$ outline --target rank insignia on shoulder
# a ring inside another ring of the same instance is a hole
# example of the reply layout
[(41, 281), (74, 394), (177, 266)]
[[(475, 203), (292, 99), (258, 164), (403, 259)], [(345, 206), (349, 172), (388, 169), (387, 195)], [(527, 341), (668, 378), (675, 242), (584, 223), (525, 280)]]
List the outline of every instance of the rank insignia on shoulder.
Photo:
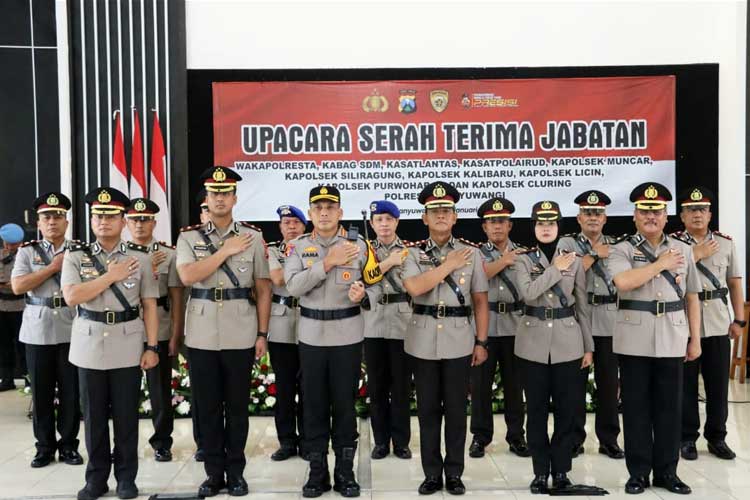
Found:
[(201, 228), (202, 226), (202, 224), (197, 224), (195, 225), (183, 227), (180, 230), (180, 232), (183, 232), (197, 230)]
[(148, 246), (145, 246), (137, 244), (133, 242), (127, 242), (126, 244), (128, 249), (139, 251), (145, 253), (149, 253), (150, 250)]
[(726, 234), (722, 233), (718, 231), (713, 231), (713, 234), (721, 237), (731, 241), (732, 239), (732, 237)]
[(457, 238), (459, 241), (467, 245), (471, 246), (475, 248), (480, 248), (481, 246), (481, 244), (462, 238)]

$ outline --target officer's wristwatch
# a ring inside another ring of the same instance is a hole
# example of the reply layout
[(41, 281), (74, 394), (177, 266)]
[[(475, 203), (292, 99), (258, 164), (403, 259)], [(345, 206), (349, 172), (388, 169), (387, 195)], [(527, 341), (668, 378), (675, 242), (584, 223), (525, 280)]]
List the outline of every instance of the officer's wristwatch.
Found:
[(476, 338), (475, 341), (475, 346), (480, 346), (484, 348), (484, 349), (488, 349), (488, 340), (481, 340), (478, 338)]
[(161, 351), (160, 350), (159, 345), (146, 345), (145, 350), (147, 351), (151, 351), (157, 354)]
[(267, 339), (268, 335), (268, 332), (266, 332), (258, 331), (257, 334), (258, 337), (261, 337)]
[(733, 322), (743, 328), (747, 325), (747, 320), (742, 320), (734, 319)]

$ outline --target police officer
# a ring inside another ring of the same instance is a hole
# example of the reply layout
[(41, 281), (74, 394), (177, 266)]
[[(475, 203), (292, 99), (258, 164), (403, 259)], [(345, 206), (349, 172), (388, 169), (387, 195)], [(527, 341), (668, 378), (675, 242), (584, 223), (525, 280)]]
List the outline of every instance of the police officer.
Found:
[(638, 186), (631, 192), (630, 199), (635, 205), (634, 217), (636, 234), (611, 248), (608, 264), (619, 294), (619, 307), (612, 348), (618, 355), (621, 376), (626, 464), (630, 475), (625, 487), (626, 494), (639, 494), (650, 485), (649, 476), (653, 469), (653, 484), (679, 494), (689, 494), (692, 490), (675, 474), (679, 457), (684, 362), (700, 357), (700, 305), (697, 294), (701, 289), (691, 246), (662, 232), (667, 222), (667, 203), (673, 198), (667, 188), (655, 182), (648, 182)]
[[(591, 307), (591, 330), (594, 341), (594, 374), (596, 385), (596, 412), (595, 429), (599, 443), (599, 453), (614, 459), (624, 459), (624, 452), (617, 443), (620, 428), (618, 407), (619, 385), (617, 356), (612, 352), (612, 336), (616, 320), (617, 292), (608, 268), (608, 258), (610, 246), (622, 240), (603, 234), (603, 228), (607, 221), (606, 208), (612, 201), (605, 193), (597, 190), (589, 190), (578, 195), (574, 201), (580, 208), (576, 219), (581, 232), (561, 237), (558, 246), (562, 250), (581, 254), (586, 277), (586, 288), (588, 303)], [(589, 377), (589, 369), (581, 371), (583, 389), (579, 403), (574, 431), (573, 456), (583, 453), (583, 446), (586, 436), (586, 388)]]
[[(534, 204), (531, 215), (536, 245), (518, 258), (515, 266), (518, 285), (525, 303), (524, 312), (516, 336), (515, 353), (521, 360), (527, 404), (529, 446), (532, 456), (535, 477), (530, 485), (531, 493), (548, 493), (548, 476), (553, 473), (553, 489), (567, 489), (572, 484), (567, 475), (572, 465), (573, 426), (577, 404), (583, 390), (580, 372), (591, 364), (594, 347), (590, 326), (590, 313), (586, 298), (585, 274), (582, 262), (575, 252), (558, 251), (556, 247), (561, 215), (559, 206), (555, 201), (545, 200)], [(554, 406), (554, 432), (550, 441), (547, 431), (551, 399)]]
[(303, 234), (307, 223), (304, 213), (297, 207), (290, 205), (282, 205), (276, 209), (280, 218), (279, 227), (283, 241), (269, 243), (268, 248), (270, 276), (273, 284), (272, 308), (269, 329), (269, 349), (273, 370), (275, 374), (276, 402), (274, 409), (275, 425), (280, 448), (272, 454), (271, 459), (275, 461), (282, 461), (298, 454), (307, 457), (303, 447), (303, 398), (301, 394), (301, 376), (297, 334), (297, 327), (299, 312), (297, 298), (290, 295), (286, 288), (283, 266), (286, 259), (286, 252), (288, 243)]
[(484, 456), (486, 446), (492, 442), (494, 427), (492, 408), (492, 387), (498, 365), (501, 372), (504, 398), (504, 415), (507, 429), (505, 438), (512, 452), (521, 457), (530, 456), (524, 433), (524, 413), (519, 361), (514, 354), (515, 335), (523, 310), (523, 300), (519, 291), (513, 266), (517, 256), (524, 249), (508, 238), (514, 223), (509, 219), (516, 209), (508, 199), (497, 197), (485, 201), (478, 209), (477, 214), (482, 222), (482, 228), (488, 239), (480, 248), (484, 263), (484, 269), (489, 281), (489, 291), (488, 296), (490, 313), (487, 362), (471, 369), (471, 431), (474, 436), (468, 454), (475, 459)]
[[(152, 368), (159, 362), (157, 337), (158, 323), (157, 309), (158, 285), (151, 272), (151, 262), (147, 252), (130, 248), (120, 238), (125, 225), (123, 214), (129, 201), (124, 194), (113, 188), (99, 187), (88, 193), (85, 199), (90, 206), (92, 231), (96, 237), (95, 243), (74, 245), (65, 253), (61, 281), (64, 299), (69, 306), (78, 306), (78, 314), (73, 322), (69, 359), (79, 370), (80, 388), (83, 401), (86, 445), (89, 460), (86, 471), (86, 486), (78, 492), (78, 500), (94, 500), (108, 491), (107, 481), (112, 466), (108, 420), (111, 414), (114, 431), (114, 468), (118, 498), (134, 498), (139, 495), (135, 482), (138, 467), (138, 410), (140, 393), (141, 371)], [(144, 350), (144, 328), (147, 342)]]
[[(455, 238), (451, 232), (457, 220), (455, 206), (461, 195), (454, 186), (443, 181), (426, 185), (418, 196), (418, 202), (426, 207), (422, 219), (429, 231), (429, 238), (410, 248), (402, 275), (404, 287), (413, 299), (413, 315), (407, 331), (404, 350), (411, 356), (417, 392), (421, 458), (425, 479), (418, 488), (419, 494), (432, 494), (443, 488), (443, 472), (446, 478), (445, 487), (450, 494), (459, 495), (466, 491), (461, 478), (464, 467), (464, 451), (466, 435), (466, 402), (470, 381), (470, 368), (484, 362), (487, 357), (487, 334), (489, 315), (487, 294), (488, 284), (482, 265), (481, 255), (476, 246)], [(441, 425), (444, 416), (446, 457), (441, 456)]]
[[(728, 236), (709, 229), (711, 218), (711, 206), (716, 199), (712, 192), (703, 187), (697, 186), (684, 191), (679, 198), (681, 209), (680, 217), (686, 230), (672, 235), (692, 246), (693, 255), (703, 290), (697, 295), (701, 303), (701, 357), (684, 365), (684, 381), (681, 457), (687, 460), (697, 460), (696, 440), (699, 436), (700, 420), (698, 412), (698, 373), (703, 376), (706, 395), (706, 420), (704, 430), (709, 452), (720, 458), (728, 460), (734, 459), (736, 455), (725, 442), (728, 411), (728, 367), (730, 359), (730, 337), (735, 339), (740, 336), (745, 325), (743, 305), (743, 294), (740, 265), (732, 239)], [(734, 321), (730, 315), (728, 296), (731, 302)]]
[[(29, 369), (33, 408), (33, 426), (37, 452), (31, 463), (32, 468), (44, 467), (53, 461), (58, 450), (60, 460), (72, 466), (84, 463), (78, 451), (80, 420), (79, 392), (77, 368), (69, 362), (71, 329), (75, 311), (64, 303), (60, 286), (60, 275), (65, 251), (70, 242), (64, 237), (68, 226), (67, 215), (72, 203), (63, 193), (49, 192), (38, 197), (32, 204), (38, 215), (37, 227), (44, 239), (27, 242), (18, 250), (11, 280), (14, 293), (21, 295), (27, 293), (20, 336), (20, 340), (25, 344), (27, 364)], [(59, 406), (56, 411), (54, 403), (56, 390)], [(56, 422), (60, 440), (56, 439)]]
[(14, 378), (25, 376), (27, 372), (24, 345), (19, 340), (19, 335), (25, 303), (23, 294), (19, 295), (14, 294), (11, 285), (11, 277), (17, 252), (24, 239), (24, 233), (22, 228), (16, 224), (11, 223), (0, 226), (0, 239), (2, 239), (2, 247), (0, 251), (0, 392), (15, 389)]
[(364, 311), (365, 323), (364, 352), (368, 377), (368, 392), (371, 401), (370, 417), (375, 443), (370, 457), (374, 459), (384, 459), (390, 452), (390, 445), (392, 440), (394, 455), (403, 459), (411, 458), (410, 444), (410, 413), (411, 371), (404, 348), (404, 338), (407, 325), (411, 317), (410, 297), (404, 290), (401, 278), (402, 264), (408, 253), (406, 243), (397, 236), (396, 232), (400, 217), (400, 211), (394, 203), (384, 200), (378, 200), (370, 203), (370, 224), (377, 237), (372, 241), (384, 278), (376, 285), (380, 295), (370, 311)]
[(128, 228), (133, 240), (127, 244), (132, 249), (140, 250), (145, 249), (151, 254), (152, 261), (149, 270), (158, 281), (159, 296), (157, 300), (159, 323), (158, 337), (159, 349), (159, 364), (146, 372), (154, 433), (149, 441), (154, 451), (155, 461), (164, 462), (171, 461), (172, 432), (174, 427), (174, 418), (172, 406), (172, 358), (177, 356), (183, 333), (183, 287), (176, 270), (176, 253), (174, 247), (162, 241), (154, 241), (153, 234), (156, 224), (155, 216), (160, 210), (157, 204), (147, 198), (134, 198), (127, 208), (126, 217)]
[(298, 329), (304, 408), (304, 433), (310, 461), (310, 471), (307, 483), (303, 487), (303, 497), (317, 497), (331, 488), (326, 456), (330, 436), (336, 459), (334, 474), (334, 490), (346, 497), (359, 497), (360, 488), (354, 477), (353, 464), (357, 443), (355, 400), (360, 374), (364, 325), (360, 309), (370, 305), (363, 283), (372, 284), (382, 278), (374, 256), (365, 240), (354, 229), (347, 232), (339, 223), (343, 216), (339, 189), (333, 186), (317, 186), (310, 191), (308, 215), (314, 227), (313, 231), (299, 237), (287, 244), (284, 274), (289, 294), (299, 298), (300, 314)]
[(248, 486), (243, 476), (246, 461), (244, 450), (248, 434), (248, 409), (253, 358), (260, 359), (265, 353), (271, 302), (271, 287), (264, 241), (261, 231), (248, 223), (233, 221), (232, 210), (237, 203), (236, 186), (241, 177), (229, 168), (218, 166), (206, 169), (201, 176), (208, 198), (210, 222), (183, 229), (177, 242), (177, 269), (183, 283), (192, 287), (186, 313), (185, 341), (190, 353), (191, 384), (196, 396), (201, 443), (205, 458), (204, 467), (208, 477), (199, 488), (198, 496), (215, 496), (226, 486), (231, 496), (248, 495)]

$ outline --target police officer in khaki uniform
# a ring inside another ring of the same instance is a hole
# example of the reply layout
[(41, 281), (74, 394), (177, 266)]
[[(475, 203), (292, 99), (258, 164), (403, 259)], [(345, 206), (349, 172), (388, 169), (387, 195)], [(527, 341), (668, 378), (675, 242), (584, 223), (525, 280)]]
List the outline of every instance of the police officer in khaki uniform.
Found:
[(183, 283), (192, 287), (186, 313), (185, 342), (189, 349), (191, 382), (198, 410), (201, 444), (204, 451), (207, 478), (199, 488), (199, 497), (215, 496), (226, 486), (231, 496), (248, 495), (248, 486), (243, 476), (246, 461), (244, 450), (248, 434), (248, 413), (252, 361), (265, 355), (271, 304), (271, 286), (264, 240), (261, 231), (248, 223), (233, 221), (232, 210), (237, 201), (236, 186), (241, 177), (229, 168), (218, 166), (205, 170), (201, 177), (208, 195), (210, 222), (183, 229), (177, 243), (177, 270)]
[[(571, 470), (573, 429), (576, 408), (583, 389), (580, 372), (591, 364), (594, 346), (590, 328), (590, 311), (586, 299), (586, 283), (582, 260), (576, 253), (556, 250), (561, 213), (557, 202), (547, 200), (536, 203), (531, 209), (536, 245), (517, 259), (514, 265), (520, 291), (525, 303), (523, 316), (516, 334), (515, 353), (521, 360), (528, 415), (527, 430), (535, 477), (530, 486), (531, 493), (546, 493), (548, 489), (548, 476), (553, 473), (553, 489), (566, 489), (572, 485), (566, 474)], [(547, 431), (551, 399), (554, 406), (554, 432), (550, 441)]]
[(146, 250), (151, 256), (152, 261), (150, 270), (158, 281), (159, 296), (157, 300), (159, 323), (158, 337), (159, 349), (159, 364), (146, 372), (154, 433), (149, 441), (154, 451), (156, 461), (164, 462), (171, 461), (172, 434), (174, 423), (171, 388), (173, 358), (177, 356), (183, 333), (183, 287), (176, 270), (176, 253), (174, 247), (164, 242), (154, 240), (153, 233), (156, 226), (155, 216), (160, 210), (157, 204), (147, 198), (136, 198), (131, 200), (125, 215), (132, 240), (128, 245), (133, 250)]
[(411, 371), (404, 347), (404, 337), (411, 314), (410, 297), (404, 290), (401, 276), (403, 263), (408, 253), (406, 243), (397, 236), (396, 232), (400, 217), (400, 211), (394, 203), (384, 200), (377, 200), (370, 204), (370, 224), (377, 236), (371, 243), (377, 255), (384, 278), (376, 285), (379, 294), (371, 309), (364, 312), (365, 324), (364, 352), (368, 378), (368, 393), (370, 397), (370, 419), (375, 442), (371, 455), (373, 459), (384, 459), (390, 452), (390, 445), (392, 440), (394, 455), (407, 460), (412, 456), (409, 447), (410, 433), (410, 415)]
[(333, 186), (317, 186), (310, 191), (308, 215), (315, 229), (287, 243), (284, 276), (289, 294), (299, 298), (300, 316), (298, 328), (304, 407), (304, 433), (310, 461), (310, 471), (307, 483), (303, 486), (303, 497), (317, 497), (331, 488), (326, 456), (330, 437), (336, 458), (334, 474), (334, 490), (346, 497), (359, 497), (360, 488), (354, 477), (353, 464), (357, 443), (355, 400), (360, 374), (364, 324), (360, 307), (369, 307), (370, 301), (363, 283), (372, 284), (382, 279), (374, 254), (355, 228), (348, 231), (338, 224), (343, 217), (339, 190)]
[[(446, 478), (445, 487), (450, 494), (459, 495), (466, 491), (462, 479), (466, 433), (466, 400), (469, 388), (471, 367), (482, 364), (487, 358), (487, 334), (489, 319), (487, 278), (483, 270), (481, 254), (476, 246), (455, 238), (451, 232), (457, 220), (455, 206), (461, 195), (454, 186), (444, 181), (425, 185), (417, 200), (426, 207), (422, 219), (429, 231), (429, 238), (410, 248), (402, 275), (404, 287), (413, 299), (413, 316), (406, 333), (405, 350), (411, 357), (417, 392), (421, 458), (425, 478), (418, 490), (420, 494), (432, 494), (443, 488), (443, 472)], [(441, 425), (445, 417), (445, 458), (441, 454)]]
[[(612, 337), (616, 319), (617, 303), (617, 292), (609, 271), (608, 258), (610, 246), (622, 240), (603, 234), (603, 228), (607, 220), (606, 208), (612, 201), (605, 193), (597, 190), (589, 190), (578, 195), (573, 201), (580, 206), (577, 220), (581, 232), (561, 237), (558, 245), (559, 249), (583, 255), (582, 261), (586, 276), (586, 287), (588, 302), (591, 307), (591, 330), (595, 345), (593, 366), (596, 386), (596, 412), (595, 429), (599, 443), (599, 453), (614, 459), (624, 459), (624, 452), (617, 443), (620, 428), (618, 407), (619, 391), (618, 360), (612, 349)], [(588, 369), (582, 371), (581, 382), (584, 388), (577, 413), (574, 433), (573, 456), (583, 453), (583, 446), (586, 436), (586, 388), (590, 374)]]
[[(86, 486), (78, 492), (78, 500), (94, 500), (108, 491), (107, 481), (112, 466), (108, 420), (111, 414), (114, 431), (114, 469), (119, 499), (138, 497), (135, 481), (138, 468), (138, 411), (140, 392), (141, 370), (151, 369), (159, 363), (157, 338), (158, 322), (157, 309), (158, 285), (151, 272), (151, 262), (147, 253), (129, 248), (120, 238), (125, 225), (123, 213), (130, 200), (114, 188), (100, 187), (86, 194), (86, 202), (90, 205), (92, 230), (97, 242), (72, 246), (64, 255), (61, 282), (64, 298), (69, 307), (78, 306), (78, 314), (73, 322), (69, 359), (79, 370), (80, 388), (83, 401), (86, 445), (89, 460), (86, 471)], [(144, 350), (144, 329), (147, 343)]]
[[(705, 187), (695, 186), (683, 192), (679, 198), (681, 209), (680, 217), (686, 230), (672, 235), (692, 246), (702, 288), (698, 295), (701, 305), (701, 357), (684, 365), (684, 381), (681, 457), (688, 460), (695, 460), (698, 456), (695, 443), (699, 436), (700, 420), (698, 410), (698, 374), (702, 374), (706, 393), (706, 420), (704, 430), (709, 452), (720, 458), (728, 460), (734, 459), (736, 455), (725, 442), (728, 411), (728, 367), (730, 359), (730, 338), (739, 338), (745, 325), (743, 302), (742, 276), (735, 246), (731, 238), (717, 231), (708, 230), (711, 219), (711, 206), (717, 198)], [(731, 319), (728, 297), (730, 301), (735, 320)]]
[(279, 226), (283, 241), (269, 243), (268, 248), (270, 276), (273, 284), (272, 308), (269, 329), (269, 349), (273, 370), (275, 375), (276, 401), (274, 408), (275, 425), (280, 448), (272, 454), (271, 459), (275, 461), (283, 461), (299, 453), (303, 458), (307, 455), (304, 449), (303, 398), (301, 390), (301, 372), (297, 339), (297, 327), (299, 316), (298, 299), (290, 295), (286, 287), (283, 268), (286, 257), (287, 244), (304, 233), (307, 222), (303, 212), (297, 207), (290, 205), (282, 205), (276, 209), (280, 219)]
[(613, 340), (613, 351), (618, 354), (621, 375), (626, 463), (630, 476), (625, 488), (626, 493), (639, 494), (650, 485), (649, 478), (652, 469), (654, 474), (653, 484), (679, 494), (688, 494), (692, 490), (675, 475), (679, 458), (684, 362), (700, 357), (700, 305), (697, 294), (702, 290), (691, 246), (662, 233), (667, 221), (667, 202), (673, 199), (667, 188), (660, 184), (650, 182), (639, 185), (631, 192), (630, 199), (635, 205), (634, 217), (637, 233), (611, 248), (609, 259), (610, 269), (619, 294), (617, 319)]
[[(65, 251), (70, 242), (64, 237), (68, 226), (67, 215), (72, 203), (63, 193), (49, 192), (38, 197), (32, 204), (38, 215), (37, 227), (44, 239), (27, 242), (18, 250), (11, 280), (14, 293), (27, 294), (20, 339), (25, 345), (30, 378), (33, 406), (33, 426), (37, 452), (31, 463), (32, 468), (44, 467), (53, 461), (58, 450), (60, 460), (73, 466), (84, 463), (78, 451), (78, 435), (81, 417), (77, 368), (68, 360), (72, 325), (75, 310), (67, 306), (62, 296), (60, 276)], [(59, 407), (55, 410), (56, 389)], [(56, 422), (60, 440), (56, 439)]]
[(494, 427), (492, 400), (492, 389), (498, 364), (500, 369), (504, 398), (504, 416), (507, 428), (505, 439), (511, 451), (522, 458), (530, 456), (524, 433), (524, 413), (519, 361), (514, 354), (515, 335), (523, 310), (523, 299), (519, 291), (513, 266), (517, 255), (525, 249), (508, 238), (513, 225), (510, 219), (516, 208), (508, 199), (497, 197), (486, 201), (478, 209), (477, 214), (482, 222), (482, 228), (488, 239), (480, 248), (484, 263), (484, 269), (489, 281), (489, 302), (490, 316), (488, 340), (488, 358), (486, 362), (472, 369), (471, 384), (471, 431), (474, 437), (469, 449), (469, 456), (475, 458), (484, 457), (486, 446), (492, 442)]
[(11, 285), (11, 278), (17, 252), (24, 238), (24, 233), (22, 228), (16, 224), (11, 223), (0, 226), (0, 239), (2, 239), (2, 249), (0, 249), (0, 392), (15, 389), (14, 379), (23, 377), (27, 374), (24, 344), (19, 341), (19, 335), (25, 303), (23, 295), (14, 295)]

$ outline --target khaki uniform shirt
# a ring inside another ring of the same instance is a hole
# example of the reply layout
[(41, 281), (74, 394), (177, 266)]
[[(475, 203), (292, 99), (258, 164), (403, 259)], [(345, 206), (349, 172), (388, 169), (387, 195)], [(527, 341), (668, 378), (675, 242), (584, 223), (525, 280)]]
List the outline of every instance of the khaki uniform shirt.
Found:
[[(514, 353), (518, 356), (532, 362), (557, 364), (582, 358), (585, 352), (594, 352), (594, 345), (591, 330), (590, 308), (586, 301), (586, 280), (581, 257), (576, 259), (566, 271), (560, 271), (551, 264), (544, 253), (537, 249), (532, 249), (526, 254), (519, 255), (515, 265), (518, 283), (526, 305), (535, 307), (556, 308), (562, 307), (561, 300), (552, 290), (553, 285), (558, 284), (567, 302), (567, 306), (575, 308), (576, 316), (550, 320), (541, 320), (535, 316), (523, 315), (516, 336)], [(529, 253), (533, 252), (538, 258), (539, 264), (535, 263)]]
[[(40, 305), (27, 305), (24, 311), (19, 337), (20, 341), (26, 344), (43, 345), (56, 345), (70, 342), (72, 324), (76, 309), (70, 307), (52, 308)], [(18, 250), (11, 278), (24, 276), (44, 269), (47, 265), (35, 250), (35, 246), (47, 255), (50, 262), (57, 255), (64, 252), (70, 243), (66, 240), (57, 250), (46, 240), (28, 242)], [(54, 298), (62, 299), (61, 287), (54, 277), (50, 277), (38, 287), (27, 292), (29, 297)]]
[[(348, 292), (352, 283), (358, 280), (362, 281), (362, 270), (365, 266), (368, 252), (366, 242), (361, 237), (354, 243), (346, 239), (347, 233), (343, 226), (332, 238), (323, 238), (315, 231), (302, 235), (289, 243), (286, 250), (287, 258), (284, 264), (284, 273), (289, 293), (299, 298), (299, 303), (301, 307), (317, 310), (332, 310), (345, 309), (358, 306), (349, 299)], [(338, 320), (318, 320), (301, 316), (298, 324), (299, 342), (316, 346), (334, 346), (349, 345), (362, 342), (364, 333), (364, 320), (361, 314), (355, 316)], [(326, 272), (323, 261), (330, 249), (337, 244), (355, 244), (361, 249), (356, 259), (342, 266), (337, 266)], [(369, 303), (373, 303), (372, 296)], [(369, 291), (368, 296), (373, 292)]]
[[(374, 293), (370, 311), (363, 311), (365, 322), (365, 338), (380, 338), (396, 340), (404, 340), (407, 326), (411, 318), (412, 309), (408, 302), (396, 302), (384, 304), (380, 303), (380, 298), (385, 294), (405, 293), (402, 280), (403, 265), (390, 268), (381, 281), (371, 287)], [(379, 262), (389, 257), (392, 252), (404, 251), (407, 247), (404, 241), (397, 237), (390, 245), (386, 245), (375, 239), (372, 243), (375, 250)], [(396, 290), (390, 280), (397, 286)]]
[[(668, 312), (659, 317), (650, 312), (619, 309), (617, 315), (617, 321), (614, 333), (613, 348), (615, 353), (627, 355), (651, 357), (684, 357), (686, 353), (689, 331), (686, 312), (682, 311)], [(679, 285), (684, 293), (698, 293), (701, 289), (700, 280), (693, 259), (691, 246), (674, 238), (663, 235), (661, 242), (655, 249), (646, 240), (643, 244), (655, 257), (672, 248), (679, 251), (685, 256), (685, 264), (674, 273), (679, 279)], [(679, 297), (674, 289), (660, 273), (637, 289), (619, 294), (620, 299), (651, 301), (678, 301)], [(611, 272), (615, 278), (619, 273), (632, 269), (647, 266), (650, 262), (641, 251), (631, 244), (628, 239), (612, 247), (609, 259)]]
[[(439, 319), (424, 314), (413, 314), (407, 329), (405, 344), (405, 352), (415, 357), (428, 360), (453, 359), (471, 355), (474, 349), (476, 332), (472, 317), (447, 317)], [(447, 243), (440, 248), (430, 238), (409, 249), (409, 254), (404, 264), (403, 276), (404, 280), (431, 270), (435, 267), (427, 252), (443, 261), (451, 251), (470, 248), (474, 251), (466, 266), (452, 272), (450, 276), (460, 288), (465, 300), (464, 306), (472, 306), (471, 292), (488, 292), (488, 281), (482, 265), (481, 253), (476, 247), (452, 236)], [(415, 305), (457, 307), (461, 305), (454, 291), (443, 281), (430, 291), (412, 298)]]
[[(297, 344), (297, 326), (299, 319), (299, 308), (291, 308), (286, 305), (273, 302), (271, 306), (271, 316), (269, 326), (269, 342)], [(287, 244), (283, 241), (269, 244), (268, 249), (268, 254), (269, 270), (283, 269), (286, 258), (285, 253), (287, 249)], [(274, 295), (285, 297), (291, 296), (286, 287), (287, 286), (278, 286), (274, 284), (272, 290)]]
[[(112, 324), (89, 320), (76, 316), (73, 322), (69, 358), (71, 363), (81, 368), (105, 370), (137, 366), (142, 355), (145, 326), (141, 317), (134, 320)], [(140, 251), (129, 249), (124, 242), (118, 243), (111, 253), (107, 253), (97, 242), (90, 245), (91, 256), (85, 251), (87, 244), (74, 245), (65, 253), (61, 279), (61, 287), (88, 282), (101, 276), (91, 259), (98, 258), (105, 270), (110, 261), (118, 262), (131, 256), (138, 258), (139, 266), (127, 279), (115, 283), (131, 306), (140, 306), (143, 298), (158, 298), (158, 285), (151, 272), (151, 261), (149, 255)], [(79, 306), (91, 311), (102, 312), (108, 311), (123, 312), (123, 306), (117, 299), (110, 287), (98, 296)]]
[[(206, 234), (217, 250), (228, 238), (247, 233), (253, 234), (251, 244), (246, 250), (229, 258), (225, 262), (239, 281), (239, 286), (235, 287), (229, 277), (220, 267), (203, 280), (192, 285), (193, 289), (229, 288), (252, 288), (256, 279), (270, 279), (264, 239), (260, 230), (246, 223), (232, 222), (224, 234), (220, 234), (218, 229), (210, 221), (204, 224), (183, 229), (178, 239), (176, 263), (177, 267), (201, 260), (211, 255), (209, 248), (200, 233)], [(190, 297), (186, 309), (185, 343), (188, 347), (214, 351), (236, 349), (249, 349), (254, 347), (257, 335), (257, 313), (255, 304), (245, 299), (225, 300), (218, 302)]]
[[(593, 336), (612, 337), (614, 330), (617, 314), (617, 303), (590, 305), (592, 326), (591, 331)], [(586, 292), (601, 296), (609, 296), (609, 290), (607, 284), (594, 270), (593, 265), (586, 272)], [(571, 236), (564, 236), (560, 238), (557, 249), (584, 254), (584, 249), (576, 239), (585, 237), (582, 233)], [(598, 259), (597, 263), (611, 281), (612, 277), (609, 267), (609, 258)], [(606, 235), (601, 235), (599, 240), (593, 244), (600, 242), (611, 246), (616, 242), (616, 238)]]
[(0, 248), (0, 312), (19, 312), (24, 310), (25, 302), (23, 296), (15, 296), (18, 298), (10, 298), (14, 295), (10, 283), (13, 269), (17, 255), (17, 253), (11, 253), (8, 251)]
[[(488, 296), (489, 302), (500, 302), (511, 304), (517, 301), (510, 288), (501, 278), (501, 274), (505, 275), (515, 287), (519, 302), (523, 300), (517, 281), (515, 267), (514, 265), (509, 265), (489, 280), (489, 291)], [(515, 336), (523, 311), (519, 310), (501, 313), (491, 307), (490, 312), (490, 320), (488, 334), (491, 337)], [(485, 242), (480, 249), (483, 260), (488, 263), (500, 259), (504, 253), (499, 250), (492, 242)], [(506, 247), (506, 252), (519, 248), (517, 244), (509, 240)]]
[[(699, 260), (719, 281), (722, 288), (728, 288), (727, 280), (731, 278), (742, 278), (739, 260), (736, 255), (735, 243), (729, 237), (718, 232), (708, 232), (707, 240), (716, 240), (719, 244), (719, 251), (712, 256)], [(730, 308), (731, 302), (727, 293), (727, 305), (719, 298), (701, 301), (701, 337), (726, 336), (731, 322)], [(698, 277), (701, 283), (702, 290), (710, 291), (716, 289), (708, 278), (698, 269)], [(674, 236), (691, 245), (699, 243), (687, 232), (675, 233)]]
[[(155, 276), (157, 278), (160, 298), (169, 296), (169, 288), (181, 288), (183, 285), (176, 270), (176, 248), (165, 243), (152, 240), (148, 246), (149, 254), (159, 251), (166, 253), (167, 257), (165, 261), (161, 263), (156, 271)], [(171, 338), (172, 328), (171, 312), (160, 305), (157, 309), (159, 322), (158, 335), (158, 341), (167, 341)]]

